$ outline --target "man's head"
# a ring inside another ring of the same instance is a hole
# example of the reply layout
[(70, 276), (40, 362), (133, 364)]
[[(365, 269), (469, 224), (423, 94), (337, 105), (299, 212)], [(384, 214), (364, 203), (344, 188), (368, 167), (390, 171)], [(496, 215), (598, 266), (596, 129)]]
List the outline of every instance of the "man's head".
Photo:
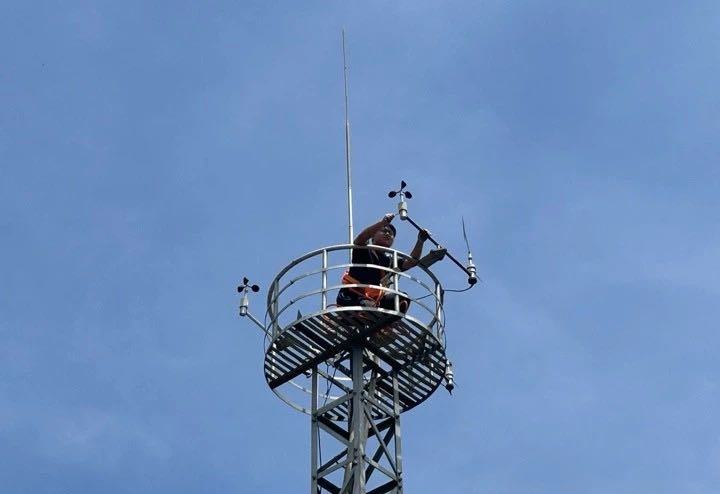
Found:
[(396, 230), (393, 225), (388, 223), (378, 230), (372, 238), (372, 243), (379, 246), (386, 247), (391, 247), (393, 243), (396, 234)]

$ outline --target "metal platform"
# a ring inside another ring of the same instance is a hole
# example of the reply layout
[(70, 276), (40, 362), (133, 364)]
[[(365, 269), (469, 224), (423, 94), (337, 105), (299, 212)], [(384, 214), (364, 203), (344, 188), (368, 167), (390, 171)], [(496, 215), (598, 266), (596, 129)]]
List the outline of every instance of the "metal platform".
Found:
[[(323, 364), (352, 379), (352, 374), (348, 361), (350, 348), (356, 345), (363, 348), (363, 371), (371, 373), (375, 388), (374, 398), (388, 410), (393, 410), (393, 375), (398, 377), (400, 411), (406, 412), (424, 401), (437, 389), (445, 373), (446, 360), (443, 345), (421, 322), (397, 312), (380, 309), (353, 307), (327, 309), (301, 318), (280, 332), (266, 352), (264, 366), (265, 375), (270, 388), (275, 390), (301, 376), (308, 376), (313, 368)], [(349, 420), (350, 414), (347, 405), (336, 408), (333, 420)], [(373, 418), (381, 418), (387, 415), (380, 407), (373, 407)], [(336, 377), (334, 385), (342, 386)]]

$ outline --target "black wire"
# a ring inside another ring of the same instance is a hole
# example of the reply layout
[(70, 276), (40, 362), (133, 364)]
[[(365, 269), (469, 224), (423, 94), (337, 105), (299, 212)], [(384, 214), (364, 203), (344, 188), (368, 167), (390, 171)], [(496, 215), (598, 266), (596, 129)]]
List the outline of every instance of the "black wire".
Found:
[(446, 289), (443, 291), (447, 292), (450, 292), (459, 293), (467, 291), (471, 289), (471, 288), (476, 285), (469, 285), (467, 288), (463, 289)]
[[(323, 403), (321, 407), (324, 407), (327, 403), (328, 397), (329, 399), (329, 394), (334, 384), (334, 380), (338, 369), (339, 368), (335, 367), (333, 372), (332, 379), (328, 381), (328, 384), (325, 393), (325, 397)], [(321, 465), (323, 464), (322, 459), (322, 453), (320, 435), (318, 429), (318, 444), (319, 460), (319, 464)], [(326, 372), (329, 376), (329, 365), (326, 361)]]
[[(325, 398), (322, 406), (324, 407), (327, 403), (327, 401), (329, 397), (329, 393), (331, 390), (334, 384), (333, 380), (334, 380), (335, 379), (338, 368), (336, 366), (333, 372), (332, 380), (328, 381), (328, 385), (326, 389), (325, 396)], [(327, 369), (327, 373), (329, 376), (329, 364), (326, 363)]]
[(424, 299), (428, 297), (433, 296), (436, 294), (434, 293), (430, 293), (424, 296), (412, 299), (413, 300), (415, 301)]
[[(450, 292), (459, 293), (467, 291), (471, 289), (474, 285), (470, 285), (466, 288), (462, 289), (445, 289), (442, 291), (446, 292)], [(427, 298), (431, 296), (435, 296), (435, 293), (429, 293), (429, 294), (419, 297), (412, 299), (413, 300), (421, 300)]]

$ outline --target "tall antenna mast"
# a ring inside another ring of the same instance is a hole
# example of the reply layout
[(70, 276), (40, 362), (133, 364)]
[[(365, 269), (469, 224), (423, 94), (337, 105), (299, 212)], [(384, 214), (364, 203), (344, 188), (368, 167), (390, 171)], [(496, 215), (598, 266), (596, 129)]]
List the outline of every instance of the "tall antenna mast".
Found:
[(345, 32), (343, 28), (342, 33), (342, 40), (343, 62), (344, 69), (343, 73), (344, 77), (344, 95), (345, 117), (345, 156), (346, 166), (347, 188), (348, 220), (348, 228), (349, 232), (348, 243), (351, 244), (354, 238), (353, 231), (352, 195), (351, 167), (350, 154), (350, 127), (348, 113), (348, 80), (347, 76), (348, 68), (346, 59)]

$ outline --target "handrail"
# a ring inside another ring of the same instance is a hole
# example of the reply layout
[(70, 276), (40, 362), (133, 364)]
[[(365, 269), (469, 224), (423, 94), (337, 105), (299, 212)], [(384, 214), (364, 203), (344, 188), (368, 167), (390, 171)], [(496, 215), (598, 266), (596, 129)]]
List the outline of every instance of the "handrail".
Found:
[[(341, 284), (328, 287), (324, 289), (310, 291), (302, 294), (290, 300), (287, 304), (280, 308), (274, 318), (270, 319), (270, 325), (274, 325), (277, 321), (282, 313), (300, 300), (319, 294), (325, 294), (329, 291), (337, 289), (359, 287), (363, 288), (367, 287), (380, 289), (380, 290), (406, 298), (424, 309), (432, 316), (437, 319), (432, 321), (427, 326), (431, 326), (438, 323), (443, 326), (438, 317), (438, 311), (444, 315), (444, 311), (441, 305), (438, 309), (437, 305), (435, 310), (431, 309), (417, 298), (413, 298), (404, 293), (394, 289), (378, 285), (360, 284)], [(400, 311), (396, 307), (396, 312)]]
[[(284, 291), (300, 280), (319, 274), (325, 273), (331, 270), (354, 267), (366, 267), (381, 270), (407, 278), (413, 281), (427, 290), (428, 294), (433, 293), (436, 289), (432, 289), (419, 279), (403, 272), (397, 272), (395, 269), (384, 266), (374, 264), (358, 263), (345, 263), (329, 266), (323, 269), (315, 270), (300, 275), (288, 281), (278, 292), (274, 299), (269, 301), (271, 303), (275, 301)], [(374, 285), (366, 285), (369, 286), (376, 286)]]
[[(294, 260), (281, 271), (270, 284), (272, 285), (291, 269), (300, 263), (323, 252), (324, 251), (331, 252), (339, 250), (356, 249), (366, 249), (371, 250), (384, 251), (392, 253), (396, 252), (404, 259), (413, 259), (412, 257), (397, 250), (380, 246), (360, 246), (352, 244), (340, 244), (332, 246), (326, 247), (314, 250)], [(426, 272), (436, 284), (441, 284), (440, 283), (436, 276), (426, 267), (418, 264), (416, 267)], [(268, 294), (268, 306), (270, 303), (270, 294)]]
[[(363, 249), (385, 251), (399, 254), (402, 259), (413, 259), (408, 255), (396, 250), (379, 246), (357, 246), (353, 244), (342, 244), (315, 250), (294, 260), (279, 273), (271, 283), (271, 287), (277, 286), (281, 277), (294, 267), (306, 260), (319, 254), (346, 249)], [(347, 263), (332, 266), (324, 269), (312, 271), (296, 277), (292, 279), (277, 293), (276, 298), (286, 289), (296, 282), (307, 277), (333, 269), (337, 269), (343, 267), (371, 267), (392, 273), (396, 271), (392, 268), (373, 264), (357, 263)], [(429, 269), (420, 265), (416, 265), (422, 270), (435, 282), (436, 286), (440, 285), (439, 281)], [(418, 279), (402, 272), (399, 272), (400, 276), (408, 277), (431, 292), (430, 288)], [(268, 293), (267, 305), (269, 309), (274, 301), (271, 299), (273, 291), (271, 289)]]
[[(359, 246), (352, 244), (340, 244), (311, 251), (294, 260), (278, 273), (271, 283), (267, 298), (266, 321), (269, 315), (271, 320), (266, 325), (266, 330), (272, 328), (272, 340), (280, 334), (279, 318), (290, 307), (299, 301), (319, 294), (322, 310), (327, 310), (327, 293), (338, 289), (358, 287), (372, 287), (395, 295), (395, 310), (399, 313), (399, 301), (401, 296), (418, 305), (432, 316), (432, 320), (425, 325), (440, 341), (444, 340), (444, 328), (443, 289), (437, 277), (425, 266), (415, 265), (431, 279), (436, 287), (432, 288), (418, 278), (396, 269), (401, 260), (414, 259), (408, 255), (395, 249), (378, 246)], [(392, 275), (393, 287), (365, 284), (342, 284), (328, 287), (327, 276), (329, 271), (353, 267), (364, 267), (376, 269)], [(393, 267), (362, 263), (343, 263), (335, 265), (328, 265), (328, 253), (336, 251), (362, 249), (391, 253), (393, 257)], [(280, 309), (280, 296), (289, 288), (299, 281), (320, 274), (320, 289), (298, 295)], [(317, 256), (321, 256), (323, 267), (298, 275), (284, 283), (282, 279), (290, 270)], [(420, 297), (412, 297), (405, 293), (399, 291), (398, 286), (401, 277), (410, 280), (428, 292)], [(431, 309), (419, 299), (432, 296), (435, 302), (435, 309)]]

